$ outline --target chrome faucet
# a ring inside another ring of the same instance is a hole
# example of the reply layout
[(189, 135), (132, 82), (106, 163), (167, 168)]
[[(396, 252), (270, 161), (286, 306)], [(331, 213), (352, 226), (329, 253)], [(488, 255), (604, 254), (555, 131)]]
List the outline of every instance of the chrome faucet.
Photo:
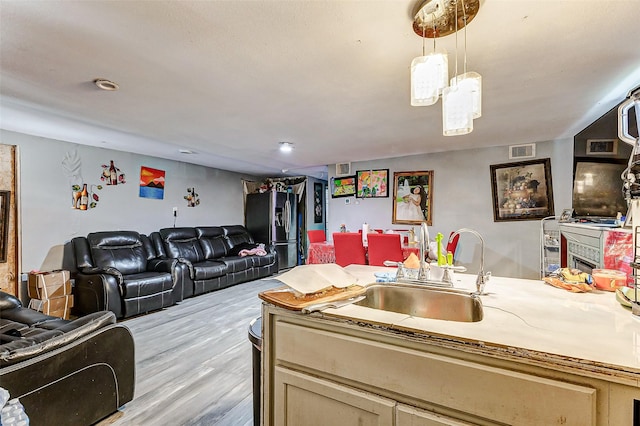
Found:
[(419, 252), (420, 258), (420, 263), (418, 275), (418, 281), (425, 281), (429, 278), (430, 266), (426, 261), (429, 253), (429, 241), (430, 241), (428, 228), (426, 222), (422, 222), (420, 229), (420, 248)]
[(476, 281), (477, 294), (486, 294), (484, 291), (484, 287), (489, 280), (491, 276), (491, 272), (484, 273), (484, 241), (481, 235), (476, 231), (472, 229), (466, 228), (462, 228), (457, 230), (450, 235), (449, 242), (453, 241), (455, 236), (466, 232), (470, 233), (474, 235), (479, 239), (481, 244), (481, 248), (480, 269), (477, 276)]

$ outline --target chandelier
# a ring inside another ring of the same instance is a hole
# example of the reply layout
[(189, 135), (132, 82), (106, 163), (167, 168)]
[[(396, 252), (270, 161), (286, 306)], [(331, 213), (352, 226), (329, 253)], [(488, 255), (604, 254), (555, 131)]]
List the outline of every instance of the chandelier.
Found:
[[(443, 135), (448, 136), (468, 134), (473, 130), (473, 119), (481, 117), (481, 101), (482, 79), (479, 73), (467, 71), (466, 50), (466, 27), (479, 11), (480, 0), (426, 0), (419, 7), (414, 17), (413, 31), (423, 39), (422, 55), (413, 59), (411, 66), (411, 106), (426, 106), (435, 104), (441, 95), (443, 107)], [(449, 80), (448, 67), (448, 59), (446, 49), (436, 49), (436, 38), (456, 34), (455, 67), (454, 77)], [(459, 29), (464, 29), (464, 53), (463, 72), (458, 75), (458, 33)], [(425, 38), (433, 38), (433, 52), (425, 53)]]

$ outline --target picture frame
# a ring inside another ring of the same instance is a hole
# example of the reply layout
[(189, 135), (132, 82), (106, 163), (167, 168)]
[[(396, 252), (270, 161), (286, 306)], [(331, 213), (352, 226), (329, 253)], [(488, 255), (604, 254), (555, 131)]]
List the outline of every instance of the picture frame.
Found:
[(0, 191), (0, 263), (7, 262), (8, 254), (8, 244), (9, 222), (10, 205), (11, 191)]
[(558, 220), (560, 223), (564, 223), (571, 222), (573, 217), (574, 209), (570, 208), (566, 209), (564, 209), (561, 215)]
[(356, 195), (356, 175), (341, 177), (336, 177), (331, 180), (331, 194), (332, 198), (347, 197)]
[(432, 225), (433, 185), (434, 171), (394, 172), (393, 183), (392, 224), (401, 224), (418, 225), (424, 222), (428, 225)]
[(314, 185), (314, 209), (313, 213), (314, 217), (314, 223), (322, 223), (324, 207), (324, 184), (317, 182)]
[(385, 198), (389, 197), (388, 183), (389, 169), (379, 169), (375, 170), (358, 170), (356, 173), (356, 198)]
[(493, 203), (494, 222), (528, 220), (539, 220), (548, 216), (554, 216), (554, 209), (550, 158), (493, 165), (490, 165), (491, 180)]

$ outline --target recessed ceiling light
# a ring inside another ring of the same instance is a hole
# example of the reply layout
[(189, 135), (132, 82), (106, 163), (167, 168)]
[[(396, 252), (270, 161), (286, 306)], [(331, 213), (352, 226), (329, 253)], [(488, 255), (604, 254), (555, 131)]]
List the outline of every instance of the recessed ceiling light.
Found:
[(118, 84), (112, 81), (106, 79), (98, 78), (93, 81), (95, 85), (99, 88), (103, 90), (110, 91), (115, 91), (119, 89), (119, 88)]
[(279, 143), (280, 147), (280, 151), (283, 152), (291, 152), (293, 149), (293, 143), (287, 142), (281, 142)]
[(179, 153), (187, 155), (189, 154), (193, 154), (194, 152), (188, 149), (179, 149)]

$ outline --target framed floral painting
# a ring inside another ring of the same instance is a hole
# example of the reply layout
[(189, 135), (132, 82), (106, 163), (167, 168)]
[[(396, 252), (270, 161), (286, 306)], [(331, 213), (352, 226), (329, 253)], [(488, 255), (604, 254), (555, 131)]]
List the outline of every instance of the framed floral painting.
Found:
[(544, 159), (494, 165), (490, 165), (493, 201), (494, 221), (539, 220), (548, 216), (554, 216), (554, 205), (553, 200), (550, 158)]
[(394, 172), (393, 186), (394, 190), (393, 201), (392, 224), (408, 224), (415, 225), (425, 222), (429, 225), (432, 225), (432, 207), (433, 197), (432, 192), (434, 171), (415, 171), (413, 172)]

